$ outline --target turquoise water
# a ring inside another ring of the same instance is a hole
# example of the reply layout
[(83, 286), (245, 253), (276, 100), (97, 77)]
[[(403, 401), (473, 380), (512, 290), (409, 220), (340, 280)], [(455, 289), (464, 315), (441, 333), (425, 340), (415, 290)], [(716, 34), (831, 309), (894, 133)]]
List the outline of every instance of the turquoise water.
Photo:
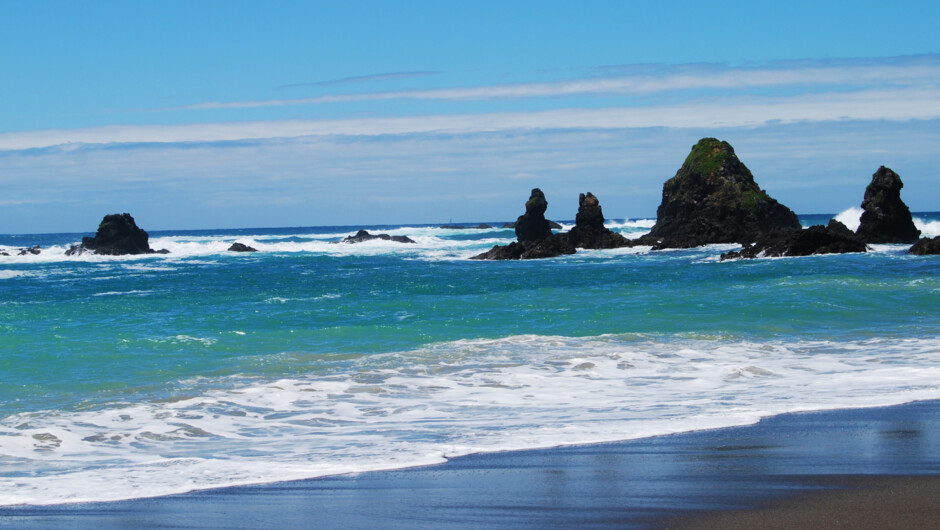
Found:
[[(42, 255), (0, 258), (0, 504), (46, 503), (138, 497), (211, 487), (432, 463), (455, 454), (623, 439), (754, 421), (762, 416), (796, 410), (888, 404), (940, 396), (940, 260), (906, 255), (906, 246), (880, 244), (867, 254), (720, 262), (717, 255), (735, 245), (653, 252), (646, 248), (580, 252), (574, 256), (526, 262), (477, 262), (466, 258), (515, 237), (511, 230), (449, 230), (420, 226), (367, 228), (414, 238), (415, 246), (380, 241), (354, 245), (332, 243), (360, 227), (301, 228), (151, 233), (151, 247), (170, 249), (169, 255), (137, 257), (64, 256), (64, 250), (82, 235), (0, 236), (0, 248), (41, 244)], [(631, 238), (646, 232), (653, 220), (635, 220), (608, 224)], [(914, 214), (925, 235), (940, 234), (940, 214)], [(238, 255), (224, 250), (238, 240), (263, 251)], [(805, 216), (804, 225), (828, 220), (828, 216)]]

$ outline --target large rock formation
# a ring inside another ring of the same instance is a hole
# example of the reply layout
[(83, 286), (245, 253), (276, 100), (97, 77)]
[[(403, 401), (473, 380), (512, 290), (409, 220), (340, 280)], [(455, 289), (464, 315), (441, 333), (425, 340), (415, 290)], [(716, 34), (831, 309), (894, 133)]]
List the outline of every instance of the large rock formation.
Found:
[(135, 221), (129, 213), (106, 215), (101, 222), (94, 237), (84, 237), (80, 245), (74, 245), (65, 253), (68, 255), (81, 254), (87, 251), (92, 251), (96, 254), (103, 255), (129, 255), (163, 253), (168, 253), (168, 250), (155, 251), (149, 247), (149, 234), (137, 226)]
[(686, 248), (716, 243), (751, 243), (761, 234), (786, 229), (801, 229), (797, 214), (772, 198), (756, 184), (750, 170), (738, 159), (729, 143), (712, 138), (704, 138), (695, 145), (676, 175), (664, 183), (661, 204), (657, 211), (657, 222), (648, 234), (636, 242), (651, 245), (655, 248)]
[(365, 230), (360, 230), (354, 235), (345, 237), (340, 243), (360, 243), (368, 241), (376, 240), (376, 239), (401, 243), (415, 243), (415, 241), (406, 236), (391, 236), (388, 234), (372, 234)]
[(919, 255), (933, 255), (940, 254), (940, 236), (932, 238), (924, 238), (917, 241), (908, 251), (910, 254)]
[(920, 231), (915, 227), (909, 209), (900, 197), (900, 191), (904, 186), (898, 174), (882, 165), (875, 173), (865, 191), (864, 198), (861, 206), (863, 210), (860, 220), (860, 224), (856, 232), (861, 239), (867, 243), (912, 243), (917, 241), (920, 236)]
[(783, 230), (771, 233), (759, 235), (755, 243), (750, 245), (746, 244), (741, 251), (733, 251), (721, 254), (721, 260), (740, 258), (745, 258), (795, 256), (805, 256), (821, 254), (861, 252), (866, 252), (866, 246), (855, 234), (839, 221), (832, 219), (826, 227), (819, 225), (812, 226), (804, 230)]
[(515, 231), (519, 242), (522, 243), (542, 240), (552, 236), (551, 226), (544, 216), (548, 204), (543, 192), (538, 187), (531, 191), (530, 197), (525, 204), (526, 212), (517, 219), (515, 226)]
[(576, 217), (576, 225), (566, 234), (571, 247), (590, 249), (606, 249), (630, 246), (630, 241), (621, 235), (608, 229), (604, 225), (604, 217), (598, 200), (591, 192), (579, 195), (579, 208)]

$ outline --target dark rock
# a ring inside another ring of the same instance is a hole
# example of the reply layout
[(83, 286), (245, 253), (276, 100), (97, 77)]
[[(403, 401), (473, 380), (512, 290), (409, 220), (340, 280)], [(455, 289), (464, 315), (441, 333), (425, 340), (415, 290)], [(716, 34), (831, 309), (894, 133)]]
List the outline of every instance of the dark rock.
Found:
[(917, 241), (908, 251), (910, 254), (919, 255), (933, 255), (940, 254), (940, 236), (932, 238), (923, 238)]
[(546, 239), (552, 235), (551, 226), (544, 216), (548, 203), (543, 193), (538, 187), (531, 191), (530, 197), (525, 204), (526, 212), (517, 219), (515, 229), (518, 241), (522, 243)]
[(470, 258), (476, 260), (494, 260), (541, 259), (576, 253), (576, 249), (570, 244), (565, 234), (554, 234), (549, 237), (538, 241), (520, 242), (513, 242), (505, 246), (494, 246), (491, 250)]
[(41, 254), (41, 248), (37, 244), (37, 246), (19, 249), (19, 256), (30, 255), (37, 255)]
[(66, 255), (82, 254), (87, 251), (92, 251), (96, 254), (103, 255), (128, 255), (160, 253), (165, 254), (170, 252), (166, 250), (155, 251), (149, 247), (149, 236), (147, 232), (137, 226), (132, 216), (127, 213), (106, 215), (101, 222), (94, 237), (84, 237), (81, 244), (72, 246), (66, 251)]
[[(562, 225), (554, 221), (548, 220), (549, 225), (552, 230), (559, 230), (563, 228)], [(500, 228), (507, 229), (516, 229), (516, 222), (512, 222), (510, 223), (504, 223)]]
[(781, 230), (767, 234), (761, 234), (755, 243), (745, 245), (741, 251), (732, 251), (721, 255), (721, 260), (744, 258), (796, 256), (805, 256), (822, 254), (866, 252), (866, 245), (842, 223), (833, 219), (828, 226), (816, 225), (806, 229), (792, 230)]
[(73, 244), (66, 250), (65, 254), (66, 256), (81, 255), (85, 253), (86, 251), (89, 252), (83, 245), (79, 244)]
[(359, 230), (354, 236), (348, 236), (341, 241), (343, 243), (360, 243), (377, 239), (388, 241), (392, 241), (400, 243), (415, 243), (415, 241), (405, 236), (391, 236), (387, 234), (371, 234), (365, 230)]
[(235, 252), (257, 252), (257, 249), (254, 248), (239, 242), (234, 242), (228, 249), (228, 251)]
[(636, 243), (651, 245), (655, 248), (686, 248), (716, 243), (751, 243), (760, 234), (786, 229), (801, 229), (797, 215), (788, 208), (772, 198), (757, 185), (749, 169), (739, 160), (730, 144), (713, 138), (704, 138), (695, 145), (675, 176), (664, 183), (661, 204), (657, 210), (657, 222), (648, 234), (640, 238)]
[(579, 206), (575, 226), (566, 234), (571, 246), (576, 248), (597, 249), (606, 249), (630, 246), (631, 242), (621, 235), (608, 229), (604, 225), (604, 217), (598, 200), (591, 192), (579, 195)]
[(552, 234), (550, 224), (544, 217), (544, 213), (547, 208), (547, 201), (540, 189), (536, 188), (531, 191), (530, 197), (526, 204), (526, 213), (518, 218), (515, 227), (518, 241), (505, 246), (496, 245), (490, 250), (470, 259), (483, 260), (540, 259), (575, 253), (576, 249), (571, 244), (567, 234)]
[(904, 187), (900, 177), (891, 169), (881, 166), (872, 177), (872, 181), (866, 188), (862, 205), (863, 212), (860, 219), (860, 224), (856, 233), (867, 243), (912, 243), (917, 241), (920, 236), (920, 232), (914, 225), (909, 209), (900, 197), (900, 190)]
[(41, 246), (37, 245), (33, 247), (28, 247), (20, 248), (13, 250), (0, 248), (0, 256), (11, 256), (10, 252), (16, 252), (16, 255), (20, 256), (31, 255), (38, 255), (42, 253)]
[(844, 224), (833, 217), (826, 227), (829, 232), (847, 238), (861, 240), (855, 233)]

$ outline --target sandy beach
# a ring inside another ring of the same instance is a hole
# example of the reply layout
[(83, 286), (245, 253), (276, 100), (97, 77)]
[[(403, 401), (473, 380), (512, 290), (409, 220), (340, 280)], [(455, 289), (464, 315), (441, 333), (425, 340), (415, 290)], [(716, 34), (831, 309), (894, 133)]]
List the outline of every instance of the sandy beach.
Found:
[(754, 425), (608, 444), (466, 456), (438, 466), (245, 487), (236, 487), (124, 502), (10, 508), (0, 509), (0, 526), (23, 528), (73, 527), (86, 528), (311, 528), (539, 528), (562, 527), (618, 528), (877, 527), (936, 527), (940, 519), (940, 402), (926, 401), (891, 407), (789, 414), (768, 418)]

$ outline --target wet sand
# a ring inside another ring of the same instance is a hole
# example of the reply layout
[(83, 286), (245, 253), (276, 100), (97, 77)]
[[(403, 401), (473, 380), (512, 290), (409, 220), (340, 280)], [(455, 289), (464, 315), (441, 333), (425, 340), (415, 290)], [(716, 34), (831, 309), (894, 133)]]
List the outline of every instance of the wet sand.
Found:
[(761, 528), (766, 529), (818, 528), (837, 529), (935, 529), (940, 527), (940, 477), (932, 476), (848, 476), (819, 479), (817, 485), (827, 490), (821, 492), (805, 493), (756, 509), (713, 512), (666, 522), (665, 527), (686, 530), (728, 530)]
[(891, 407), (780, 415), (750, 426), (689, 433), (618, 443), (466, 456), (438, 466), (254, 486), (238, 487), (123, 502), (0, 509), (0, 526), (22, 528), (70, 527), (75, 528), (381, 528), (723, 528), (865, 527), (940, 527), (940, 400)]

